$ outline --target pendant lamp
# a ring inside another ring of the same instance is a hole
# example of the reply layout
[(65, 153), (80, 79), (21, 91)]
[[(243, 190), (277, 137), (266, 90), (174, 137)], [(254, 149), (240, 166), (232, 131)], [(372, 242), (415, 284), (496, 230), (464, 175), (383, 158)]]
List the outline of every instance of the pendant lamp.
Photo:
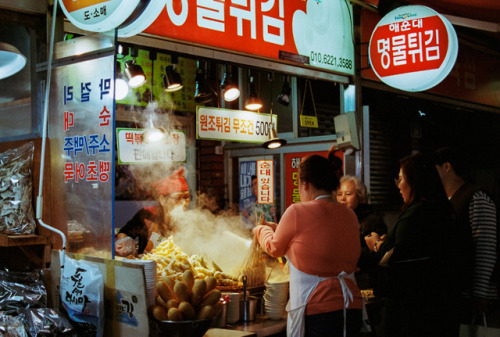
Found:
[(0, 42), (0, 79), (6, 78), (18, 72), (23, 69), (26, 64), (27, 60), (26, 58), (17, 48), (10, 44), (2, 42)]

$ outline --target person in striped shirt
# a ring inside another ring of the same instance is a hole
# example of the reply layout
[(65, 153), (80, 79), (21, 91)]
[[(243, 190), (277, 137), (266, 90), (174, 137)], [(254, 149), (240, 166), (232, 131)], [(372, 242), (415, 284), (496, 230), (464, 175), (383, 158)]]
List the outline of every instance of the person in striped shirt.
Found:
[(468, 182), (468, 171), (464, 156), (452, 147), (438, 149), (435, 154), (435, 163), (446, 193), (455, 210), (456, 220), (460, 230), (471, 236), (472, 240), (465, 241), (463, 248), (466, 252), (470, 251), (469, 258), (464, 260), (465, 270), (469, 270), (469, 274), (464, 279), (462, 293), (463, 301), (461, 318), (463, 323), (470, 323), (473, 317), (483, 312), (488, 313), (491, 305), (498, 297), (498, 290), (492, 279), (493, 271), (497, 262), (497, 230), (496, 207), (489, 195), (479, 187)]

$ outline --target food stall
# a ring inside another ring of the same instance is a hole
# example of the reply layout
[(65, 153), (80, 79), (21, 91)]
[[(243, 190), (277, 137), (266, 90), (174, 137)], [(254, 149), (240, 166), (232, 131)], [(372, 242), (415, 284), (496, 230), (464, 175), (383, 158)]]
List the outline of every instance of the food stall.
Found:
[[(291, 8), (278, 4), (258, 9), (259, 19), (248, 20), (253, 24), (263, 18), (263, 30), (256, 41), (246, 26), (246, 10), (234, 7), (225, 25), (235, 24), (224, 39), (200, 37), (190, 31), (195, 26), (214, 34), (217, 30), (208, 23), (219, 21), (203, 8), (196, 7), (205, 24), (199, 27), (194, 23), (197, 15), (188, 15), (188, 23), (183, 25), (182, 16), (172, 14), (173, 9), (163, 4), (159, 7), (149, 6), (140, 15), (157, 21), (138, 28), (131, 24), (115, 29), (120, 16), (138, 15), (138, 11), (125, 13), (124, 7), (134, 8), (139, 2), (128, 1), (115, 12), (111, 4), (96, 3), (93, 8), (75, 8), (61, 1), (66, 18), (65, 31), (76, 35), (54, 45), (54, 57), (40, 71), (48, 70), (50, 77), (48, 108), (47, 161), (50, 165), (51, 179), (45, 182), (52, 190), (44, 205), (52, 210), (49, 225), (64, 232), (65, 238), (55, 235), (51, 271), (53, 303), (59, 303), (58, 283), (71, 268), (65, 263), (72, 260), (98, 266), (104, 285), (103, 296), (107, 309), (104, 330), (116, 336), (127, 323), (131, 334), (141, 330), (153, 333), (158, 324), (145, 314), (162, 302), (158, 295), (170, 278), (180, 283), (191, 271), (194, 281), (214, 282), (222, 300), (225, 293), (238, 293), (238, 310), (240, 298), (253, 308), (240, 311), (254, 314), (245, 319), (239, 317), (225, 327), (235, 331), (253, 331), (259, 336), (284, 332), (283, 303), (273, 303), (274, 319), (267, 319), (265, 306), (262, 300), (267, 290), (265, 283), (278, 275), (285, 265), (269, 265), (254, 275), (236, 270), (245, 259), (251, 239), (247, 228), (241, 227), (241, 215), (211, 208), (211, 193), (201, 193), (203, 165), (197, 148), (201, 142), (213, 140), (224, 143), (224, 149), (214, 149), (217, 155), (226, 156), (226, 144), (245, 143), (257, 147), (276, 136), (280, 128), (278, 118), (285, 120), (296, 105), (270, 105), (277, 93), (289, 94), (284, 83), (297, 81), (296, 74), (347, 85), (354, 72), (351, 39), (347, 43), (342, 54), (331, 56), (345, 61), (336, 66), (330, 62), (326, 65), (318, 55), (325, 51), (317, 49), (313, 60), (301, 56), (322, 43), (318, 40), (310, 47), (303, 40), (298, 51), (292, 38), (292, 10), (305, 13), (305, 3), (298, 1)], [(122, 257), (117, 255), (119, 233), (140, 210), (158, 206), (163, 195), (154, 184), (183, 170), (187, 188), (175, 192), (189, 192), (188, 209), (168, 213), (176, 227), (171, 236), (153, 228), (154, 237), (148, 236), (146, 252), (135, 252), (134, 248)], [(257, 192), (258, 204), (269, 205), (276, 203), (279, 212), (283, 210), (279, 167), (284, 166), (271, 154), (252, 154), (256, 175), (260, 176)], [(265, 107), (257, 112), (245, 111), (242, 103), (231, 103), (222, 99), (218, 86), (226, 72), (238, 79), (244, 97), (249, 97), (253, 89), (243, 90), (247, 81), (256, 84), (260, 93), (270, 92)], [(141, 66), (145, 82), (129, 86), (128, 94), (118, 98), (118, 83), (123, 75), (129, 76)], [(162, 129), (168, 136), (160, 149), (147, 145), (144, 139), (146, 131), (153, 128)], [(216, 89), (215, 100), (200, 102), (193, 98), (204, 78)], [(184, 78), (183, 91), (167, 91), (174, 70)], [(231, 121), (232, 128), (217, 132), (209, 122), (215, 120)], [(340, 2), (327, 10), (347, 14), (351, 7)], [(183, 27), (176, 36), (164, 36), (172, 24)], [(323, 151), (330, 146), (334, 134), (321, 139)], [(302, 24), (307, 26), (315, 10), (309, 8), (310, 17), (302, 17)], [(233, 187), (224, 186), (222, 194), (227, 192), (234, 201)], [(151, 283), (150, 265), (154, 265), (156, 281)], [(346, 15), (341, 17), (344, 27), (351, 27)], [(240, 39), (238, 45), (228, 42), (230, 37)], [(147, 31), (140, 36), (131, 32), (136, 29)], [(131, 17), (127, 23), (142, 21)], [(248, 277), (246, 290), (242, 276)], [(237, 123), (241, 132), (234, 132)], [(260, 310), (255, 299), (260, 298)], [(271, 183), (261, 184), (265, 178)]]

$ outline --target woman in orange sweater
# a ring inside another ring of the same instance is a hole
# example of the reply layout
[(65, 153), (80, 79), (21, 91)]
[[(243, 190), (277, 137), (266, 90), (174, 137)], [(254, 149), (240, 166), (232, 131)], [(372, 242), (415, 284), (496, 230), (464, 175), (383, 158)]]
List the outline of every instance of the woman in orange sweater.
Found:
[(287, 256), (290, 270), (290, 298), (287, 308), (288, 313), (287, 330), (287, 337), (340, 336), (359, 336), (362, 322), (361, 318), (362, 298), (354, 278), (354, 273), (360, 253), (359, 227), (355, 213), (345, 205), (339, 204), (332, 197), (332, 191), (336, 189), (339, 183), (331, 164), (326, 158), (318, 155), (310, 155), (301, 161), (299, 169), (299, 189), (301, 203), (291, 205), (286, 211), (278, 225), (270, 223), (255, 227), (254, 232), (264, 250), (273, 257)]

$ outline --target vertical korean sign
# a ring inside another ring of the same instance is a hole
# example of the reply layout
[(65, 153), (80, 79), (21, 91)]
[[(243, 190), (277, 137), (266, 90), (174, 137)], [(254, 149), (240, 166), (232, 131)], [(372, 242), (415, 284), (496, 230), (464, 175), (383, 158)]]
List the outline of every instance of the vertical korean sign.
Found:
[(257, 204), (274, 204), (274, 171), (273, 160), (257, 160)]
[[(52, 204), (58, 207), (57, 221), (67, 221), (69, 235), (74, 231), (86, 233), (92, 237), (91, 244), (94, 249), (111, 254), (113, 238), (113, 223), (114, 149), (114, 102), (113, 98), (114, 66), (114, 55), (109, 55), (58, 67), (53, 70), (50, 101), (50, 148), (51, 152)], [(69, 240), (69, 251), (71, 251), (71, 240)]]

